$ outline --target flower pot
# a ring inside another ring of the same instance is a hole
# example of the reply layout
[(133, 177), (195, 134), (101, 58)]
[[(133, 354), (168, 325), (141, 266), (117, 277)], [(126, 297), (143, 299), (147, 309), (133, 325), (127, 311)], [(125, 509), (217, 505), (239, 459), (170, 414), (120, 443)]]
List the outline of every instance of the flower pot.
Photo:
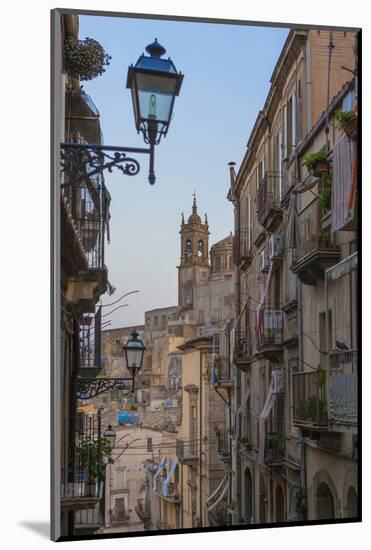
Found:
[(357, 141), (358, 123), (357, 117), (356, 116), (347, 122), (347, 123), (344, 128), (344, 131), (350, 141)]
[(329, 165), (328, 161), (324, 160), (319, 160), (314, 164), (312, 169), (313, 175), (317, 177), (321, 177), (324, 173), (325, 174), (329, 173)]

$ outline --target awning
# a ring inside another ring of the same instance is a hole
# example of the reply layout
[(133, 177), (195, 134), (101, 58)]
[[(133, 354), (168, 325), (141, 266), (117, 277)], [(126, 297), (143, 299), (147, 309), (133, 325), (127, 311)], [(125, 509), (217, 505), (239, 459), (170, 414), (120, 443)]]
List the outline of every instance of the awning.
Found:
[(172, 461), (168, 474), (162, 485), (162, 495), (166, 497), (169, 496), (169, 483), (171, 480), (174, 474), (177, 465), (177, 461), (175, 457)]
[(99, 112), (91, 98), (91, 97), (82, 90), (68, 90), (66, 93), (66, 135), (77, 133), (82, 136), (87, 143), (94, 144), (103, 144), (103, 138), (100, 125), (100, 117)]
[(159, 466), (157, 470), (154, 475), (153, 480), (153, 490), (156, 490), (157, 486), (157, 480), (166, 463), (167, 459), (166, 455), (161, 461)]

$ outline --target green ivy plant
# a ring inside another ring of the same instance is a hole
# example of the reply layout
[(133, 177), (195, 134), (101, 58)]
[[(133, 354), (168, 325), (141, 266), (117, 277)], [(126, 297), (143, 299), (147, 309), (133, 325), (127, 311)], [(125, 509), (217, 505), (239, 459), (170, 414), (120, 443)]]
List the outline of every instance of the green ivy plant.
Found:
[(347, 124), (357, 116), (355, 112), (353, 111), (341, 111), (337, 110), (335, 114), (335, 119), (337, 123), (337, 126), (338, 130), (343, 130)]
[(324, 174), (322, 177), (322, 188), (321, 192), (319, 196), (319, 202), (322, 208), (325, 212), (329, 210), (331, 206), (331, 180), (329, 174)]
[(103, 48), (99, 42), (91, 38), (86, 37), (83, 41), (70, 36), (65, 39), (64, 46), (64, 54), (65, 68), (68, 74), (73, 77), (78, 78), (82, 81), (90, 80), (101, 75), (106, 71), (104, 67), (110, 64), (111, 56), (105, 52)]

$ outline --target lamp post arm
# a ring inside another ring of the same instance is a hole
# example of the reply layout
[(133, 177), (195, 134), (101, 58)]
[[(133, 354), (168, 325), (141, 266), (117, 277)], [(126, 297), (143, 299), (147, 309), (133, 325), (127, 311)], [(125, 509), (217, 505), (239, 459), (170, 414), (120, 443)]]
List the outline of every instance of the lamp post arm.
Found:
[(154, 145), (152, 142), (148, 148), (122, 147), (96, 144), (65, 142), (60, 144), (61, 150), (61, 172), (67, 175), (68, 180), (61, 184), (61, 188), (67, 188), (87, 179), (99, 174), (103, 176), (104, 171), (112, 172), (113, 168), (117, 168), (125, 175), (130, 176), (134, 176), (138, 174), (140, 169), (139, 161), (127, 154), (150, 154), (150, 165), (149, 182), (153, 185), (155, 181), (154, 166)]

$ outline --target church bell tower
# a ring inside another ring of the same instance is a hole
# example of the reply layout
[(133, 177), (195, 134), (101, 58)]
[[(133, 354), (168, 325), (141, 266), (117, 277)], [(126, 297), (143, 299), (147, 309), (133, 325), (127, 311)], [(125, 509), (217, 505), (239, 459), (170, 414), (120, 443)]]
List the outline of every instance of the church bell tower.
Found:
[(196, 197), (194, 193), (192, 212), (186, 224), (182, 213), (180, 236), (181, 234), (181, 251), (180, 264), (178, 267), (178, 306), (184, 309), (193, 309), (193, 290), (194, 286), (207, 281), (210, 274), (209, 253), (209, 229), (206, 213), (204, 222), (203, 224), (197, 210)]

